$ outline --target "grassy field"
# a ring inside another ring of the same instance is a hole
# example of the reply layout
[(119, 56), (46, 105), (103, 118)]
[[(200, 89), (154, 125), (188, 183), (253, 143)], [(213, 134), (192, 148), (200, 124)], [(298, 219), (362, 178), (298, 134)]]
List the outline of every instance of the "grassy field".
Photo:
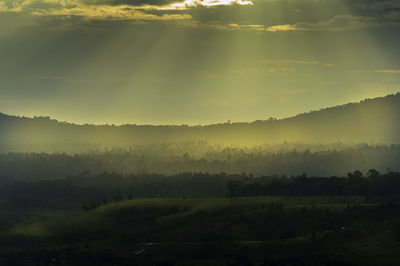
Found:
[(365, 199), (361, 197), (254, 197), (248, 198), (183, 199), (160, 198), (138, 199), (109, 204), (90, 211), (82, 211), (30, 210), (23, 221), (3, 226), (0, 233), (0, 260), (11, 265), (24, 263), (40, 265), (117, 265), (301, 265), (400, 265), (400, 210), (395, 199)]

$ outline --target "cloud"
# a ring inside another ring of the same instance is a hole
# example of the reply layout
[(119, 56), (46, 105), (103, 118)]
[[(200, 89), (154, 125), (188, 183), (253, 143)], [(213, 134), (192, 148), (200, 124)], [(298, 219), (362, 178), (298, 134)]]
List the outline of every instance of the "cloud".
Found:
[[(18, 12), (40, 16), (49, 16), (70, 17), (74, 16), (81, 17), (87, 20), (173, 20), (192, 19), (191, 15), (182, 12), (174, 13), (170, 11), (182, 11), (201, 6), (208, 7), (235, 5), (252, 5), (254, 2), (247, 0), (185, 0), (180, 2), (172, 0), (4, 0), (0, 2), (0, 12)], [(157, 10), (157, 14), (150, 13)]]
[(393, 10), (395, 11), (390, 11), (385, 14), (384, 17), (387, 19), (392, 21), (396, 21), (400, 20), (400, 10)]
[[(325, 63), (318, 61), (294, 60), (263, 60), (261, 61), (271, 66), (269, 67), (264, 67), (256, 68), (258, 67), (243, 68), (233, 69), (231, 72), (237, 75), (244, 75), (249, 74), (261, 76), (264, 76), (269, 73), (294, 73), (304, 68), (300, 66), (309, 67), (307, 66), (316, 67), (324, 67), (328, 68), (336, 66), (333, 64)], [(300, 65), (298, 68), (294, 65)]]
[(378, 70), (374, 71), (377, 73), (381, 73), (396, 74), (400, 74), (400, 70)]
[(393, 9), (400, 8), (400, 2), (397, 0), (371, 0), (367, 1), (363, 0), (348, 0), (350, 5), (363, 8), (366, 9), (378, 10), (389, 9)]
[(277, 68), (271, 67), (269, 68), (250, 68), (236, 69), (232, 70), (232, 73), (239, 75), (246, 74), (253, 74), (261, 76), (263, 76), (268, 73), (283, 72), (292, 72), (292, 73), (296, 72), (296, 69), (292, 67), (285, 67)]
[(293, 68), (289, 68), (283, 67), (285, 68), (280, 68), (281, 71), (286, 71), (293, 72), (297, 71)]
[(267, 28), (266, 27), (266, 31), (272, 32), (287, 31), (293, 31), (298, 30), (296, 26), (297, 25), (291, 25), (287, 24), (285, 25), (281, 25), (271, 26)]
[[(332, 18), (318, 21), (303, 21), (297, 16), (293, 17), (289, 23), (282, 22), (278, 25), (274, 25), (276, 20), (272, 18), (259, 19), (255, 17), (248, 19), (234, 18), (230, 15), (214, 17), (219, 12), (209, 12), (209, 8), (224, 6), (254, 6), (254, 0), (0, 0), (0, 12), (16, 12), (38, 16), (55, 17), (65, 25), (71, 23), (72, 27), (77, 25), (76, 21), (127, 21), (131, 20), (160, 21), (179, 21), (179, 25), (185, 27), (205, 28), (229, 31), (253, 31), (258, 33), (267, 32), (318, 31), (343, 31), (373, 28), (385, 25), (400, 26), (398, 22), (399, 10), (394, 8), (399, 1), (384, 1), (370, 0), (375, 9), (383, 8), (382, 12), (358, 12), (359, 16), (345, 15), (335, 15), (331, 13)], [(265, 0), (252, 8), (260, 8), (268, 2), (278, 4), (282, 2), (289, 2), (284, 5), (291, 10), (300, 9), (308, 13), (308, 8), (317, 5), (327, 8), (330, 4), (326, 1), (306, 0), (301, 5), (296, 1)], [(346, 3), (353, 8), (358, 7), (357, 10), (366, 9), (368, 5), (364, 6), (365, 1), (357, 0), (352, 1), (344, 0), (350, 2)], [(296, 18), (301, 22), (291, 23)], [(206, 15), (203, 12), (208, 12)]]
[(187, 9), (191, 7), (196, 7), (200, 6), (209, 7), (217, 6), (238, 5), (253, 5), (253, 2), (249, 0), (186, 0), (182, 1), (176, 0), (83, 0), (81, 1), (87, 5), (110, 5), (115, 6), (119, 5), (142, 6), (154, 7), (155, 8), (160, 7), (164, 9)]
[(191, 7), (196, 7), (200, 6), (209, 7), (219, 6), (238, 5), (244, 5), (242, 6), (249, 5), (253, 5), (253, 2), (248, 0), (186, 0), (182, 2), (173, 3), (169, 5), (165, 6), (166, 8), (177, 9), (187, 9)]
[(312, 61), (294, 60), (286, 60), (282, 62), (284, 63), (291, 64), (307, 65), (314, 66), (320, 65), (326, 67), (333, 67), (336, 65), (328, 63), (324, 63), (317, 61)]
[(295, 24), (279, 25), (271, 26), (266, 28), (266, 31), (270, 32), (289, 31), (339, 31), (356, 30), (361, 29), (372, 28), (382, 26), (375, 18), (369, 17), (358, 16), (344, 15), (338, 15), (328, 20), (325, 20), (313, 23), (309, 22), (300, 22)]
[(235, 74), (241, 75), (239, 74), (252, 74), (263, 75), (266, 73), (273, 73), (277, 71), (275, 68), (244, 68), (242, 69), (235, 69), (231, 71)]
[(317, 65), (321, 63), (318, 61), (310, 61), (294, 60), (286, 60), (282, 62), (286, 63), (295, 64), (310, 65)]
[(336, 66), (335, 65), (330, 63), (326, 63), (318, 61), (300, 60), (262, 60), (263, 62), (268, 64), (272, 64), (277, 65), (275, 64), (296, 65), (315, 66), (332, 67)]
[(75, 16), (82, 17), (88, 20), (173, 20), (192, 19), (191, 15), (187, 14), (162, 14), (158, 15), (145, 12), (139, 8), (123, 5), (118, 6), (102, 5), (97, 6), (77, 6), (70, 8), (57, 9), (43, 10), (39, 10), (32, 13), (36, 15), (59, 16)]
[[(222, 30), (236, 31), (237, 30), (264, 32), (279, 32), (302, 31), (329, 31), (334, 32), (365, 29), (374, 28), (386, 25), (398, 25), (387, 21), (382, 22), (373, 17), (344, 15), (338, 15), (327, 20), (323, 20), (315, 22), (300, 22), (293, 24), (287, 24), (268, 26), (260, 24), (236, 24), (238, 23), (222, 24), (217, 23), (201, 25), (203, 27), (207, 27)], [(293, 64), (320, 64), (320, 62), (292, 61)], [(331, 67), (334, 65), (328, 64), (323, 65), (327, 67)], [(193, 25), (196, 26), (201, 26), (199, 25)]]
[(12, 3), (10, 2), (0, 1), (0, 11), (5, 12), (16, 12), (40, 16), (74, 17), (80, 17), (86, 20), (174, 20), (191, 19), (192, 17), (188, 14), (175, 13), (175, 14), (168, 13), (162, 14), (154, 14), (146, 12), (148, 10), (156, 10), (164, 6), (134, 6), (125, 4), (123, 5), (115, 5), (99, 4), (100, 2), (95, 1), (94, 4), (89, 4), (89, 1), (84, 2), (77, 0), (25, 0), (23, 1), (16, 1)]
[(161, 6), (170, 4), (176, 2), (176, 0), (80, 0), (80, 2), (86, 5), (110, 5), (114, 6), (121, 5), (139, 6), (144, 5), (152, 5)]

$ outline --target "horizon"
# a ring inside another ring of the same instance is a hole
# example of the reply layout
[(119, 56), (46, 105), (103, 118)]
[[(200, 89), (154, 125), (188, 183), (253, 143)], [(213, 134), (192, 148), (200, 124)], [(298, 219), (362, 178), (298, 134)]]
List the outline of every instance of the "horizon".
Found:
[(298, 116), (315, 112), (325, 109), (329, 109), (347, 105), (348, 104), (358, 104), (368, 100), (380, 99), (400, 94), (400, 90), (392, 93), (381, 96), (373, 97), (374, 98), (365, 97), (359, 100), (344, 103), (336, 105), (320, 107), (319, 109), (315, 109), (297, 113), (290, 116), (282, 117), (267, 116), (263, 119), (261, 118), (245, 121), (238, 121), (230, 119), (223, 121), (219, 121), (207, 123), (184, 123), (186, 122), (178, 123), (171, 123), (159, 124), (127, 122), (116, 123), (110, 122), (99, 123), (91, 122), (76, 122), (72, 121), (62, 120), (58, 118), (47, 115), (35, 115), (13, 114), (7, 113), (0, 111), (0, 114), (13, 117), (33, 119), (38, 118), (47, 118), (56, 121), (60, 123), (64, 123), (81, 126), (87, 125), (94, 126), (158, 126), (186, 126), (193, 127), (200, 126), (204, 127), (208, 126), (225, 124), (229, 123), (231, 124), (250, 123), (258, 121), (265, 121), (272, 118), (279, 120), (283, 120), (293, 118)]

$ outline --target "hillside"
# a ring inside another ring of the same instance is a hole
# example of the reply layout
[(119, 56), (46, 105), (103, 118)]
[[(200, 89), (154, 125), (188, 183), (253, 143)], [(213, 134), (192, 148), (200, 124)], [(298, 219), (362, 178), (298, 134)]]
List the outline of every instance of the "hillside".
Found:
[[(32, 209), (29, 218), (0, 229), (0, 254), (7, 265), (265, 265), (397, 265), (399, 260), (398, 205), (395, 201), (389, 203), (381, 199), (367, 201), (361, 197), (254, 197), (252, 198), (170, 199), (161, 198), (143, 199), (114, 202), (89, 211), (69, 211)], [(12, 213), (18, 217), (15, 209)]]
[(2, 152), (16, 151), (21, 152), (82, 152), (91, 149), (118, 147), (126, 148), (134, 145), (147, 144), (157, 144), (167, 142), (206, 141), (213, 143), (241, 145), (290, 142), (313, 143), (327, 143), (340, 142), (349, 144), (360, 143), (374, 143), (387, 144), (400, 143), (400, 93), (379, 98), (367, 99), (358, 103), (352, 103), (311, 112), (280, 120), (271, 119), (267, 120), (259, 120), (249, 123), (229, 123), (200, 126), (177, 126), (125, 125), (121, 126), (107, 125), (79, 125), (62, 122), (45, 117), (28, 118), (0, 114), (0, 148)]

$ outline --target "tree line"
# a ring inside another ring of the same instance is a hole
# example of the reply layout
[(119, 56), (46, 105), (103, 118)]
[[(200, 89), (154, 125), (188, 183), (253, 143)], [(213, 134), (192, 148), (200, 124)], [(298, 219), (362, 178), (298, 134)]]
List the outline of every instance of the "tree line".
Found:
[(184, 173), (167, 176), (158, 174), (126, 175), (108, 172), (100, 174), (92, 174), (87, 170), (78, 175), (55, 180), (29, 181), (23, 181), (0, 186), (0, 199), (3, 208), (38, 208), (79, 209), (90, 210), (110, 203), (139, 198), (209, 198), (265, 196), (364, 196), (368, 197), (395, 196), (400, 195), (400, 173), (391, 171), (381, 174), (376, 170), (372, 169), (364, 174), (360, 171), (354, 171), (343, 177), (320, 177), (303, 175), (291, 176), (254, 176), (250, 174), (231, 174), (221, 173), (217, 174), (201, 173)]
[(288, 178), (284, 176), (266, 182), (265, 177), (261, 177), (252, 179), (240, 180), (231, 180), (226, 183), (228, 192), (227, 195), (231, 197), (264, 196), (355, 196), (365, 196), (370, 197), (385, 196), (396, 196), (400, 195), (400, 173), (389, 171), (383, 174), (374, 169), (370, 169), (365, 176), (361, 171), (357, 170), (349, 173), (346, 177), (309, 177), (305, 174), (299, 176)]

